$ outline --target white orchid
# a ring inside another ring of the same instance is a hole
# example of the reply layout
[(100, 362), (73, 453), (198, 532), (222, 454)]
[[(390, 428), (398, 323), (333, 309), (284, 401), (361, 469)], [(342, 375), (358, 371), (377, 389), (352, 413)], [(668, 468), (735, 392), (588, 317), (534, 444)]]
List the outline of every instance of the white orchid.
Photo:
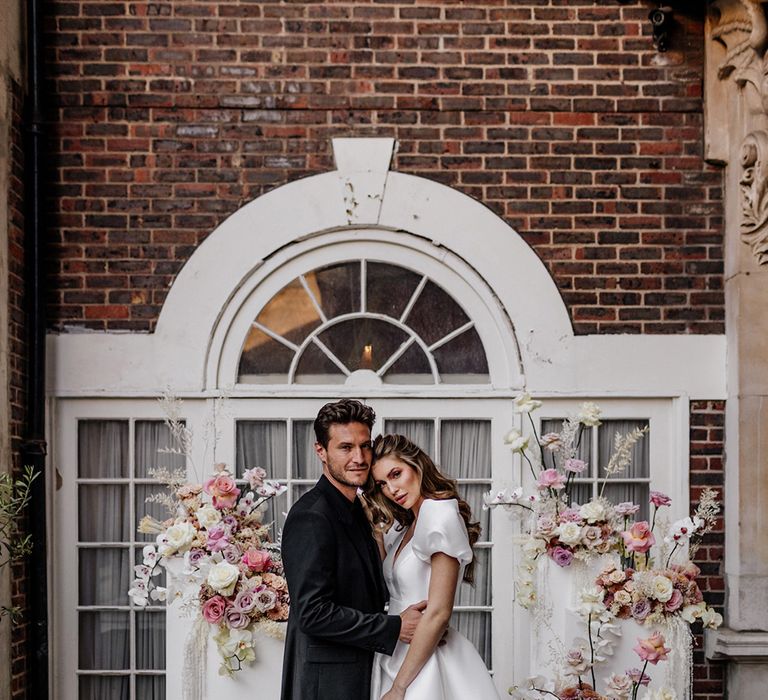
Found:
[(533, 399), (529, 393), (524, 392), (514, 399), (514, 409), (516, 413), (529, 413), (537, 409), (542, 405), (541, 401)]
[(523, 495), (523, 491), (522, 487), (517, 487), (511, 491), (507, 488), (496, 492), (490, 491), (487, 493), (483, 494), (483, 504), (482, 509), (487, 510), (492, 507), (497, 506), (502, 506), (507, 510), (511, 510), (513, 506), (518, 504)]
[(704, 527), (705, 523), (701, 518), (694, 516), (694, 518), (688, 517), (676, 521), (671, 525), (669, 533), (663, 540), (669, 544), (678, 544), (683, 545), (689, 541), (691, 537)]
[(600, 417), (602, 410), (598, 405), (592, 402), (584, 402), (580, 407), (579, 412), (577, 415), (577, 420), (584, 425), (589, 427), (593, 427), (601, 425)]
[(513, 452), (523, 452), (528, 446), (529, 440), (529, 436), (523, 436), (522, 433), (515, 428), (512, 428), (506, 435), (504, 438), (504, 443), (509, 446)]
[(723, 621), (723, 617), (712, 608), (708, 607), (704, 611), (701, 616), (702, 623), (705, 628), (712, 629), (716, 629), (722, 625)]

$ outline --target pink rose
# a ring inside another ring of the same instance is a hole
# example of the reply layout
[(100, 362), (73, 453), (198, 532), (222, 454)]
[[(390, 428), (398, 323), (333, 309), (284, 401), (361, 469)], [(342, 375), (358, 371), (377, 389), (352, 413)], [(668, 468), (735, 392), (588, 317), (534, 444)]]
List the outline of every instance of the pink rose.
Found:
[(564, 475), (560, 474), (556, 469), (546, 469), (541, 472), (538, 479), (537, 486), (539, 490), (554, 489), (558, 490), (564, 488), (566, 479)]
[(242, 562), (250, 569), (255, 572), (261, 572), (268, 568), (271, 562), (271, 557), (269, 552), (253, 548), (249, 548), (242, 557)]
[(647, 553), (655, 543), (655, 538), (647, 521), (641, 521), (633, 524), (629, 530), (621, 532), (626, 548), (630, 551), (640, 553)]
[(681, 606), (683, 602), (683, 595), (679, 589), (674, 589), (670, 598), (664, 605), (666, 611), (671, 612), (678, 610)]
[(211, 624), (215, 624), (219, 622), (224, 615), (226, 608), (226, 601), (222, 596), (216, 595), (205, 602), (202, 608), (202, 613), (205, 620)]
[(255, 490), (262, 485), (267, 473), (262, 467), (258, 467), (246, 470), (243, 474), (243, 477), (249, 484), (251, 488)]
[(212, 497), (213, 506), (218, 509), (229, 508), (233, 507), (240, 493), (240, 489), (236, 485), (234, 480), (227, 472), (222, 472), (208, 480), (204, 483), (204, 491)]
[(247, 614), (231, 606), (226, 612), (225, 619), (227, 626), (231, 629), (242, 629), (246, 627), (250, 624), (250, 619)]
[(549, 551), (549, 555), (558, 566), (563, 567), (571, 566), (570, 565), (573, 559), (573, 553), (565, 548), (559, 547), (555, 547)]
[(578, 474), (584, 472), (587, 467), (587, 463), (581, 460), (573, 458), (565, 460), (564, 466), (564, 470)]
[(660, 661), (665, 660), (671, 649), (664, 646), (665, 642), (664, 638), (659, 632), (655, 632), (650, 638), (644, 639), (638, 639), (638, 644), (633, 649), (640, 657), (643, 660), (655, 665)]
[(578, 508), (573, 508), (569, 507), (562, 510), (559, 517), (559, 523), (572, 522), (581, 522), (581, 517), (580, 512)]
[(659, 507), (664, 506), (668, 506), (672, 503), (672, 499), (668, 496), (661, 492), (655, 491), (651, 491), (649, 500), (654, 506)]
[(222, 526), (216, 525), (208, 530), (206, 545), (210, 552), (222, 551), (229, 546), (228, 534)]

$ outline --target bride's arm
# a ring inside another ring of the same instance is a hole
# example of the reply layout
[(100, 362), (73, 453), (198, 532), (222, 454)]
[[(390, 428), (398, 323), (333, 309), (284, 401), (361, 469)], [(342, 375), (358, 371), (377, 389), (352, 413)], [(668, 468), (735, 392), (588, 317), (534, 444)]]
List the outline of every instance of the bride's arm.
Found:
[(452, 613), (460, 565), (458, 560), (438, 551), (431, 558), (431, 574), (427, 606), (414, 635), (405, 658), (397, 674), (391, 690), (383, 696), (382, 700), (400, 700), (404, 697), (407, 687), (411, 684), (434, 651), (445, 631)]

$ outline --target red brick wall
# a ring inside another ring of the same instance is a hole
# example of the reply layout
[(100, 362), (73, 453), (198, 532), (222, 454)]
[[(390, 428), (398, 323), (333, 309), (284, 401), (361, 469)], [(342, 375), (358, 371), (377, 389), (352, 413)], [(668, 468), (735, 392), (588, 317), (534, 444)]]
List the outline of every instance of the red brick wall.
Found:
[(290, 180), (332, 168), (329, 139), (334, 136), (395, 136), (401, 144), (394, 168), (444, 182), (484, 202), (512, 225), (548, 265), (571, 313), (577, 333), (719, 333), (723, 332), (721, 173), (702, 161), (703, 3), (676, 4), (676, 25), (667, 54), (653, 51), (647, 16), (651, 0), (446, 0), (326, 1), (219, 0), (112, 1), (56, 0), (46, 7), (52, 130), (52, 267), (51, 326), (62, 331), (71, 325), (106, 330), (152, 331), (170, 283), (198, 244), (221, 221), (247, 201)]
[[(11, 447), (14, 474), (19, 475), (21, 470), (21, 444), (25, 429), (26, 411), (26, 328), (24, 314), (24, 184), (23, 123), (22, 119), (23, 101), (22, 86), (10, 81), (12, 108), (11, 141), (10, 146), (9, 229), (8, 233), (9, 289), (9, 379)], [(26, 698), (26, 649), (28, 621), (24, 618), (12, 628), (11, 670), (12, 674), (12, 699)], [(18, 606), (23, 611), (27, 610), (28, 568), (26, 562), (19, 562), (12, 565), (12, 606)]]
[[(702, 488), (708, 486), (719, 491), (721, 501), (724, 505), (724, 437), (725, 405), (724, 401), (692, 401), (690, 407), (690, 491), (692, 504), (697, 504)], [(724, 614), (725, 588), (723, 567), (724, 555), (724, 521), (722, 512), (719, 525), (713, 533), (707, 535), (695, 561), (702, 571), (701, 587), (707, 601), (715, 606), (720, 613)], [(699, 700), (722, 700), (725, 696), (725, 664), (716, 662), (707, 662), (704, 657), (703, 640), (700, 625), (696, 626), (694, 654), (694, 699)]]

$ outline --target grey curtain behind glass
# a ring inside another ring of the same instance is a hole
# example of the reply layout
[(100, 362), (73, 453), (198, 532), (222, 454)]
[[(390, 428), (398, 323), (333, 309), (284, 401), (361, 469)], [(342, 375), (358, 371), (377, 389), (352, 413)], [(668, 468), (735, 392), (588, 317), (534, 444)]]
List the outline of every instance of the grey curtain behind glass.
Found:
[(436, 459), (435, 453), (434, 432), (434, 421), (414, 419), (410, 420), (398, 419), (389, 419), (384, 422), (386, 434), (398, 434), (403, 435), (417, 445), (428, 454), (432, 459)]

